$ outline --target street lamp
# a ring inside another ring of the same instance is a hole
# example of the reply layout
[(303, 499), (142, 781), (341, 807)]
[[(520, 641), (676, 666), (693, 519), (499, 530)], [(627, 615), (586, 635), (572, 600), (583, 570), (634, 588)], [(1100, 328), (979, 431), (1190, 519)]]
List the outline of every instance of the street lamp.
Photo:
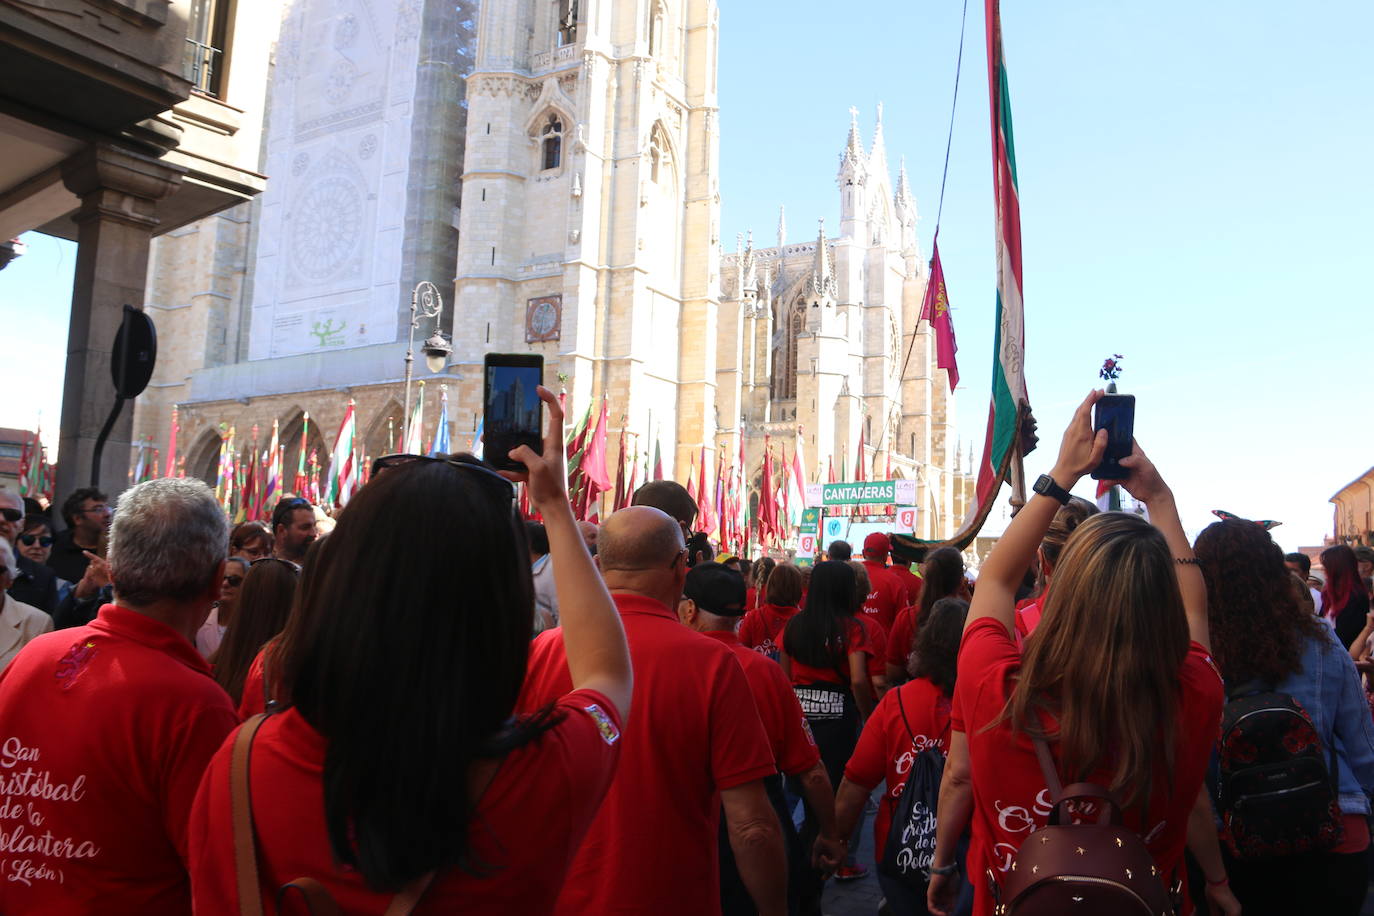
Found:
[(431, 374), (443, 371), (453, 347), (441, 329), (442, 296), (431, 281), (421, 281), (413, 288), (410, 311), (411, 315), (407, 351), (405, 357), (405, 398), (402, 443), (408, 442), (411, 417), (411, 387), (414, 357), (414, 337), (421, 319), (435, 319), (435, 332), (422, 344), (422, 351)]

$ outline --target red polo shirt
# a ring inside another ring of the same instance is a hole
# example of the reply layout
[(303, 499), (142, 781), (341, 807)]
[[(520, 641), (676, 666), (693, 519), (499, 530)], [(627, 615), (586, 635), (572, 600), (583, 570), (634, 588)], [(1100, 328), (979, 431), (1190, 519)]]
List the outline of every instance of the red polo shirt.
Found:
[(865, 724), (854, 752), (845, 767), (844, 775), (852, 782), (870, 791), (885, 779), (886, 787), (874, 824), (874, 854), (880, 861), (886, 846), (888, 830), (916, 754), (931, 747), (947, 754), (950, 734), (951, 702), (933, 683), (923, 678), (912, 680), (886, 693)]
[(743, 670), (771, 745), (778, 770), (788, 774), (799, 774), (810, 770), (819, 760), (819, 752), (792, 687), (779, 665), (741, 643), (736, 633), (729, 631), (710, 631), (702, 634), (718, 640), (731, 648)]
[(915, 633), (915, 617), (917, 609), (914, 605), (903, 608), (898, 614), (888, 634), (887, 653), (887, 662), (906, 671), (907, 662), (911, 651)]
[(866, 670), (874, 650), (866, 638), (867, 630), (861, 622), (861, 618), (857, 616), (845, 620), (845, 651), (843, 655), (837, 655), (834, 659), (833, 665), (823, 668), (813, 667), (794, 658), (790, 659), (792, 684), (797, 686), (820, 683), (827, 683), (852, 689), (850, 682), (850, 666), (848, 655), (857, 652), (862, 652), (871, 657), (865, 660)]
[[(577, 690), (557, 699), (555, 726), (532, 742), (505, 756), (467, 826), (474, 861), (483, 864), (479, 875), (454, 867), (437, 876), (415, 911), (419, 914), (455, 913), (547, 913), (551, 908), (573, 855), (611, 781), (620, 754), (620, 719), (613, 705), (597, 691)], [(269, 906), (280, 886), (304, 875), (321, 881), (344, 913), (382, 913), (392, 895), (369, 890), (358, 872), (335, 864), (324, 816), (323, 765), (328, 743), (293, 707), (264, 721), (253, 743), (251, 769), (253, 811), (263, 897)], [(240, 912), (236, 878), (229, 773), (233, 742), (226, 741), (211, 763), (192, 810), (191, 868), (196, 916), (236, 916)]]
[(920, 576), (911, 572), (907, 566), (895, 563), (887, 568), (902, 584), (906, 590), (908, 603), (918, 603), (922, 580)]
[(264, 712), (266, 706), (264, 657), (265, 649), (259, 651), (246, 674), (240, 701), (237, 711), (239, 716), (245, 721), (252, 716)]
[[(618, 593), (612, 596), (621, 614), (635, 671), (632, 713), (625, 736), (620, 769), (573, 862), (554, 912), (561, 914), (712, 914), (720, 912), (717, 843), (721, 790), (756, 781), (776, 772), (772, 752), (754, 703), (739, 702), (750, 687), (731, 649), (680, 624), (670, 608), (641, 595)], [(528, 673), (518, 706), (522, 712), (538, 709), (571, 689), (561, 627), (539, 635), (532, 645)]]
[(870, 590), (864, 605), (863, 612), (877, 620), (887, 633), (892, 629), (894, 619), (900, 610), (910, 603), (906, 585), (883, 563), (864, 558), (863, 563), (870, 581)]
[(797, 607), (784, 607), (768, 603), (764, 604), (746, 614), (739, 628), (739, 637), (742, 644), (775, 660), (779, 658), (782, 640), (782, 633), (787, 622), (800, 611)]
[(0, 913), (185, 915), (191, 908), (190, 888), (186, 868), (188, 815), (207, 762), (238, 721), (228, 696), (211, 677), (208, 664), (185, 637), (168, 626), (132, 610), (106, 604), (89, 626), (52, 632), (34, 639), (0, 675), (0, 888)]

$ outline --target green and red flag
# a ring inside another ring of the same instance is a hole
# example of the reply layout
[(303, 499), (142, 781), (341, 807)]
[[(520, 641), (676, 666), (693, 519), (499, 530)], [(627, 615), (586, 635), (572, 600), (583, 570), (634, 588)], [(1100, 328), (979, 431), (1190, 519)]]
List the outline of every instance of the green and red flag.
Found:
[(1024, 373), (1025, 340), (1024, 331), (1022, 246), (1017, 178), (1010, 98), (1001, 29), (999, 0), (985, 0), (987, 49), (996, 219), (996, 253), (997, 277), (994, 361), (990, 407), (982, 459), (978, 472), (975, 500), (964, 528), (980, 526), (1009, 470), (1016, 448), (1021, 408), (1029, 402)]

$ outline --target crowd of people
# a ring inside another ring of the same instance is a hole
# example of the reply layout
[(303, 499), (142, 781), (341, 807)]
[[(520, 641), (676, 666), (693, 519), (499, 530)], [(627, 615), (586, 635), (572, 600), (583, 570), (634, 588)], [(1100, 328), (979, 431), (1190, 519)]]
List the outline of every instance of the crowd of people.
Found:
[[(893, 559), (888, 535), (832, 543), (814, 564), (721, 555), (694, 525), (698, 508), (681, 485), (653, 480), (600, 525), (576, 521), (566, 492), (560, 403), (541, 387), (549, 432), (541, 455), (524, 445), (510, 454), (526, 470), (499, 473), (473, 456), (387, 456), (336, 520), (297, 496), (281, 500), (270, 521), (230, 525), (209, 487), (193, 479), (153, 479), (123, 491), (114, 507), (99, 489), (79, 489), (61, 504), (62, 524), (0, 488), (0, 913), (10, 914), (511, 913), (820, 914), (825, 883), (877, 874), (886, 914), (1359, 913), (1369, 883), (1374, 703), (1361, 678), (1374, 669), (1374, 616), (1369, 609), (1374, 550), (1337, 545), (1323, 551), (1319, 579), (1304, 554), (1283, 555), (1262, 524), (1228, 517), (1188, 542), (1168, 484), (1137, 445), (1122, 483), (1150, 515), (1102, 511), (1067, 492), (1100, 461), (1106, 439), (1092, 430), (1093, 392), (1067, 425), (1056, 463), (972, 578), (958, 548), (929, 549), (915, 572)], [(536, 520), (521, 518), (515, 484), (523, 482)], [(874, 856), (857, 855), (871, 812)]]

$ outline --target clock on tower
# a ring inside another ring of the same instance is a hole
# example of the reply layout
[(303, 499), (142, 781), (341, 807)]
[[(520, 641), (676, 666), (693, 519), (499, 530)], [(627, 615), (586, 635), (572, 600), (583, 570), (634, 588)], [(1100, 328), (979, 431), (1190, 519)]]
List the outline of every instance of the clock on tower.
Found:
[(541, 342), (561, 339), (561, 294), (535, 298), (528, 300), (525, 322), (526, 342)]

